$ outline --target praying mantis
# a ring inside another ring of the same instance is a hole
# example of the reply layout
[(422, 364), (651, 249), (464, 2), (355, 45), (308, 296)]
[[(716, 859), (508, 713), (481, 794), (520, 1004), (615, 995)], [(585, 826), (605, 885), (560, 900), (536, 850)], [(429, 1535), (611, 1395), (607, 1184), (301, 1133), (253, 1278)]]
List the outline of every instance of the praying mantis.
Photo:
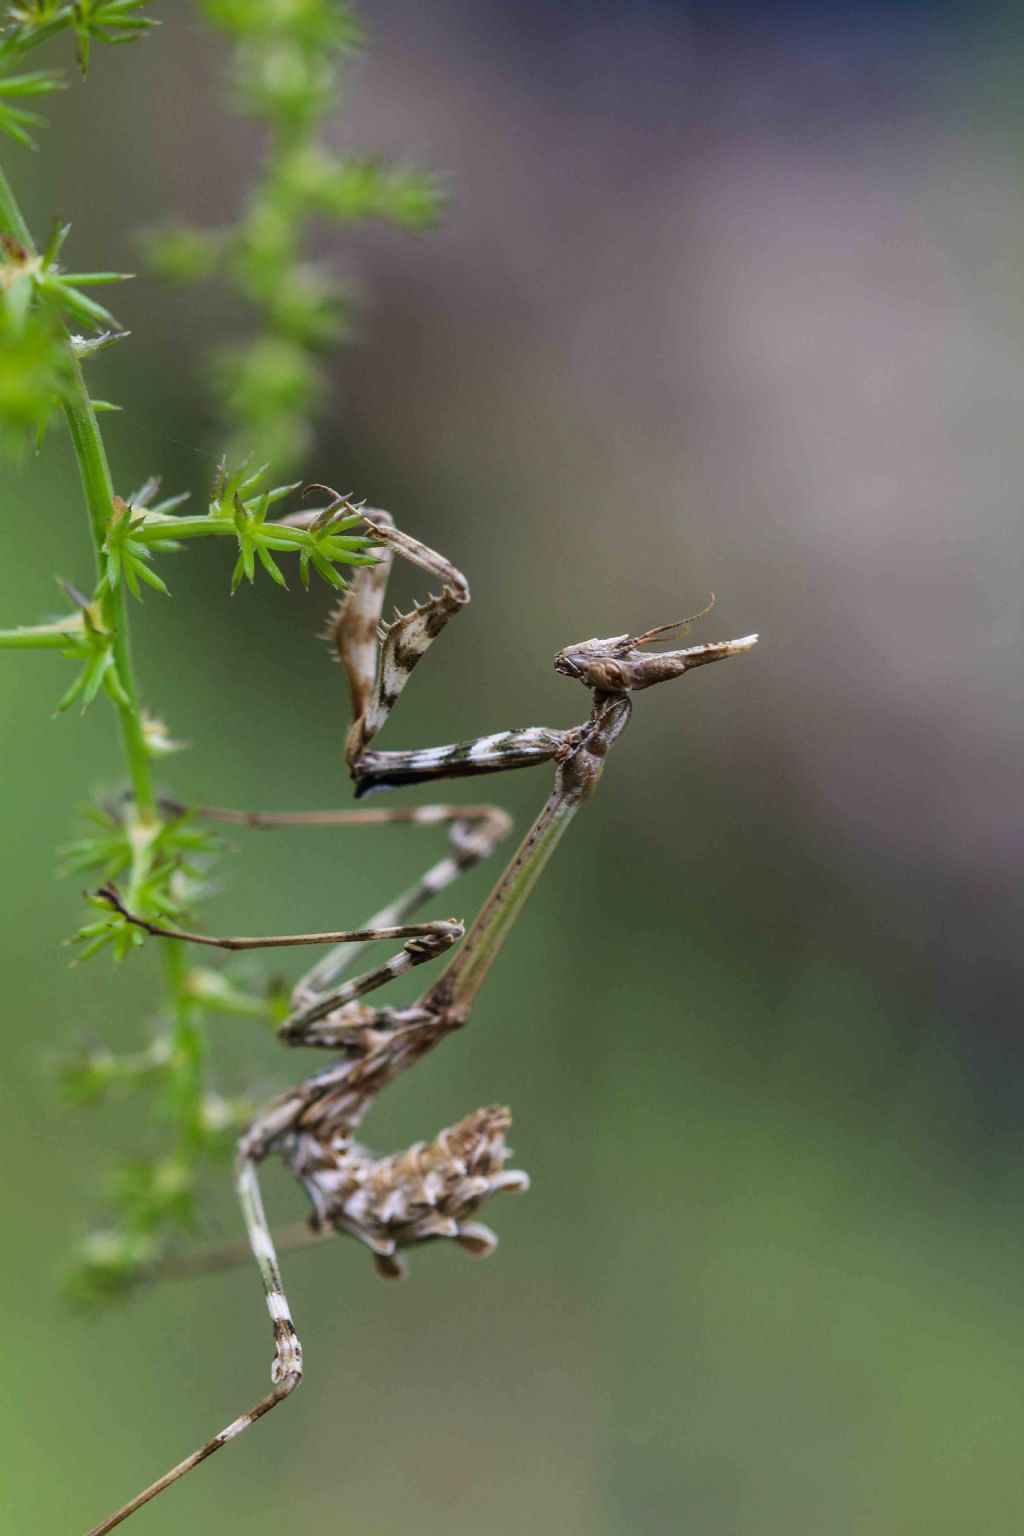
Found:
[[(338, 825), (377, 822), (447, 825), (451, 851), (361, 929), (255, 938), (217, 937), (164, 926), (130, 911), (112, 884), (99, 893), (123, 918), (167, 942), (204, 944), (232, 950), (319, 944), (332, 947), (297, 983), (279, 1036), (285, 1044), (332, 1050), (338, 1059), (260, 1109), (237, 1144), (236, 1181), (249, 1244), (260, 1275), (275, 1338), (270, 1390), (249, 1409), (87, 1534), (102, 1536), (289, 1397), (302, 1380), (302, 1356), (259, 1186), (258, 1167), (270, 1155), (282, 1157), (310, 1198), (312, 1230), (353, 1235), (369, 1248), (380, 1274), (398, 1278), (406, 1272), (405, 1251), (426, 1242), (449, 1239), (474, 1256), (490, 1255), (498, 1239), (476, 1216), (481, 1205), (497, 1193), (525, 1191), (527, 1175), (505, 1167), (510, 1114), (504, 1107), (480, 1108), (430, 1141), (387, 1156), (374, 1156), (355, 1137), (381, 1090), (446, 1037), (468, 1023), (478, 993), (515, 919), (571, 820), (597, 787), (610, 749), (631, 720), (631, 694), (750, 649), (758, 636), (658, 652), (645, 647), (684, 636), (692, 618), (648, 631), (569, 645), (555, 657), (555, 669), (590, 691), (587, 718), (571, 729), (524, 728), (424, 750), (379, 751), (373, 745), (421, 657), (470, 596), (466, 579), (448, 560), (398, 528), (385, 511), (363, 511), (368, 531), (377, 546), (375, 563), (358, 569), (330, 625), (330, 635), (347, 677), (353, 716), (344, 751), (358, 797), (375, 790), (555, 763), (552, 792), (467, 931), (456, 918), (408, 922), (413, 913), (495, 849), (512, 825), (506, 813), (493, 805), (466, 804), (265, 815), (226, 811), (208, 814), (252, 825)], [(382, 626), (383, 600), (396, 555), (441, 583), (441, 591)], [(438, 978), (410, 1005), (374, 1007), (364, 1000), (390, 980), (456, 949)], [(343, 980), (370, 944), (398, 941), (402, 947), (382, 964)]]

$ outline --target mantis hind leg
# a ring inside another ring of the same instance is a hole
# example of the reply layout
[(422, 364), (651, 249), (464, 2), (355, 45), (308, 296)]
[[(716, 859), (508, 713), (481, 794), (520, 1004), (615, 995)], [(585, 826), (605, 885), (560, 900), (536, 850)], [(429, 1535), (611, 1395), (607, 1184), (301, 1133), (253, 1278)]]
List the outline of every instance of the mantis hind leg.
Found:
[(141, 1507), (173, 1484), (256, 1422), (295, 1390), (302, 1378), (302, 1352), (283, 1287), (272, 1237), (263, 1206), (255, 1163), (244, 1155), (239, 1158), (237, 1170), (238, 1190), (251, 1247), (260, 1272), (275, 1339), (271, 1389), (250, 1408), (89, 1532), (86, 1536), (105, 1536)]

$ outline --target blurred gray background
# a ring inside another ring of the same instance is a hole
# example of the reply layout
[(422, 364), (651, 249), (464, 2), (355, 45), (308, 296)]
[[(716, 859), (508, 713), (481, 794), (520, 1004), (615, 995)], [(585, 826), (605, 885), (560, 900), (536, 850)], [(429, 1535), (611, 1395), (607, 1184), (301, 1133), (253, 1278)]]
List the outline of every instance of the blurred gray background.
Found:
[[(475, 601), (418, 672), (384, 744), (427, 745), (516, 724), (570, 724), (586, 703), (550, 665), (565, 642), (663, 623), (719, 598), (695, 639), (762, 632), (755, 654), (638, 698), (634, 722), (496, 969), (471, 1027), (395, 1088), (368, 1127), (376, 1145), (399, 1145), (495, 1099), (513, 1105), (515, 1162), (533, 1174), (533, 1192), (495, 1210), (503, 1246), (485, 1266), (440, 1249), (416, 1254), (409, 1284), (385, 1287), (354, 1243), (290, 1256), (285, 1279), (308, 1354), (308, 1381), (294, 1401), (137, 1518), (132, 1531), (377, 1536), (692, 1534), (696, 1536), (1014, 1536), (1022, 1527), (1020, 883), (1024, 229), (1020, 8), (378, 2), (338, 140), (443, 170), (454, 200), (443, 228), (419, 240), (383, 228), (319, 240), (364, 295), (356, 346), (338, 356), (334, 397), (307, 472), (387, 508), (468, 572)], [(66, 1248), (93, 1222), (106, 1169), (159, 1137), (135, 1103), (78, 1114), (55, 1102), (46, 1062), (88, 1038), (127, 1048), (146, 1040), (157, 956), (66, 969), (79, 888), (52, 873), (79, 801), (119, 782), (115, 737), (104, 712), (49, 719), (68, 678), (60, 661), (24, 655), (0, 663), (3, 739), (6, 1332), (2, 1418), (8, 1529), (27, 1535), (83, 1529), (248, 1405), (263, 1388), (271, 1352), (256, 1272), (164, 1285), (97, 1319), (70, 1315), (57, 1293)], [(137, 626), (144, 693), (194, 750), (168, 763), (167, 787), (219, 804), (287, 809), (345, 804), (342, 680), (316, 638), (329, 599), (260, 585), (228, 599), (229, 553), (197, 546), (168, 566), (174, 602), (149, 594)], [(59, 98), (41, 152), (6, 157), (37, 230), (57, 211), (73, 221), (72, 266), (134, 266), (138, 230), (174, 213), (212, 224), (240, 201), (259, 152), (250, 125), (222, 111), (218, 46), (170, 3), (143, 46), (100, 54), (89, 82)], [(218, 288), (171, 293), (145, 277), (116, 295), (133, 340), (96, 365), (102, 392), (126, 406), (104, 422), (121, 494), (152, 472), (202, 495), (218, 448), (201, 369), (205, 349), (248, 323)], [(429, 830), (240, 835), (210, 926), (240, 932), (357, 923), (437, 853)], [(31, 622), (57, 605), (52, 573), (86, 580), (90, 558), (69, 453), (57, 431), (44, 456), (3, 481), (2, 622)], [(271, 1093), (319, 1063), (281, 1050), (257, 1024), (215, 1025), (215, 1076), (224, 1089)], [(485, 786), (525, 826), (548, 788), (541, 769)], [(201, 1243), (237, 1235), (228, 1172), (206, 1209)], [(302, 1214), (301, 1198), (275, 1170), (266, 1183), (281, 1221)], [(485, 869), (450, 899), (468, 917), (495, 874)]]

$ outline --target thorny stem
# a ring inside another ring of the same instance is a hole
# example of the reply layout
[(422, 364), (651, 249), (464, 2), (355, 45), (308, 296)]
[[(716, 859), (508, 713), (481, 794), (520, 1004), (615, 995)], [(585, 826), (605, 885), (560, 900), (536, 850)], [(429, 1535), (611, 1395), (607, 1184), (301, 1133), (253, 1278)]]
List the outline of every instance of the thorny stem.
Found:
[[(134, 530), (132, 535), (139, 543), (159, 546), (163, 541), (176, 542), (189, 538), (216, 536), (235, 537), (236, 531), (233, 517), (206, 515), (197, 518), (169, 517), (164, 521), (152, 521)], [(264, 525), (264, 529), (273, 529), (272, 533), (264, 532), (261, 541), (267, 548), (287, 552), (304, 548), (303, 534), (307, 531), (280, 520), (270, 520)]]
[(10, 630), (0, 630), (0, 648), (9, 649), (50, 649), (67, 650), (72, 641), (71, 626), (67, 625), (62, 628), (57, 624), (42, 624), (34, 626), (23, 626)]
[[(127, 767), (138, 815), (149, 824), (158, 819), (150, 760), (143, 733), (140, 705), (131, 654), (125, 583), (121, 582), (103, 594), (102, 619), (113, 634), (113, 652), (117, 670), (128, 702), (116, 705)], [(63, 403), (86, 501), (98, 571), (103, 575), (103, 550), (114, 494), (107, 457), (92, 403), (86, 388), (79, 360), (74, 358), (70, 385)]]
[[(203, 1136), (202, 1111), (202, 1075), (205, 1041), (196, 1004), (190, 991), (187, 956), (182, 950), (168, 944), (161, 952), (171, 1018), (171, 1105), (179, 1136), (178, 1153), (186, 1165), (193, 1163)], [(103, 621), (114, 635), (113, 654), (127, 702), (116, 704), (126, 764), (133, 794), (136, 837), (145, 845), (158, 833), (161, 823), (150, 759), (142, 727), (141, 708), (132, 658), (125, 582), (104, 593), (102, 604)], [(98, 571), (103, 572), (103, 549), (114, 491), (105, 449), (93, 406), (85, 384), (79, 360), (75, 358), (64, 408), (85, 495)]]
[[(179, 1136), (178, 1154), (186, 1165), (193, 1163), (203, 1136), (202, 1111), (202, 1076), (205, 1042), (197, 1006), (190, 991), (187, 956), (182, 950), (170, 945), (162, 947), (162, 961), (171, 1016), (171, 1105)], [(156, 799), (150, 759), (143, 732), (140, 702), (132, 659), (125, 583), (121, 581), (103, 596), (103, 620), (114, 634), (113, 649), (116, 666), (128, 703), (116, 705), (133, 798), (138, 835), (147, 842), (160, 830), (160, 814)], [(78, 359), (74, 359), (71, 385), (64, 407), (84, 490), (98, 569), (102, 575), (103, 547), (114, 494), (106, 452)]]
[[(113, 635), (113, 658), (126, 701), (116, 704), (124, 756), (134, 802), (136, 858), (145, 861), (145, 849), (162, 824), (153, 781), (151, 762), (143, 731), (141, 706), (133, 667), (124, 581), (105, 592), (102, 601), (102, 619)], [(172, 1023), (172, 1064), (171, 1092), (179, 1130), (179, 1152), (186, 1162), (193, 1161), (202, 1133), (201, 1069), (205, 1046), (197, 1008), (189, 993), (187, 956), (174, 946), (163, 946), (162, 957)], [(79, 361), (69, 345), (71, 364), (63, 405), (82, 484), (97, 567), (103, 575), (103, 552), (114, 493), (105, 447)], [(0, 166), (0, 222), (31, 252), (36, 248), (6, 174)]]
[[(112, 507), (114, 492), (104, 444), (78, 359), (68, 345), (71, 352), (70, 381), (62, 401), (83, 488), (99, 576), (103, 575), (103, 548)], [(142, 729), (141, 710), (132, 666), (124, 582), (104, 594), (102, 610), (104, 622), (114, 634), (113, 648), (116, 666), (128, 702), (117, 706), (125, 755), (136, 805), (147, 820), (155, 818), (156, 809), (150, 761)], [(35, 253), (35, 244), (6, 175), (0, 166), (0, 221), (29, 252)]]

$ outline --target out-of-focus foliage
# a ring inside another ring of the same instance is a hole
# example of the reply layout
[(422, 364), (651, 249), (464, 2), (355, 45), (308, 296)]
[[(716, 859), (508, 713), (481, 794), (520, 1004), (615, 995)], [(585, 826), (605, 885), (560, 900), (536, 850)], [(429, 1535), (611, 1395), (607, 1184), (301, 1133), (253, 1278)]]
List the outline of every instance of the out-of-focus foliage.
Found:
[[(59, 87), (60, 77), (51, 71), (18, 76), (7, 73), (29, 51), (65, 31), (72, 34), (77, 61), (83, 74), (88, 71), (92, 45), (96, 41), (114, 44), (134, 41), (157, 23), (145, 13), (149, 0), (74, 0), (73, 4), (59, 0), (21, 0), (5, 7), (0, 22), (0, 92), (7, 94), (39, 94)], [(7, 125), (7, 131), (24, 143), (30, 142), (25, 131), (29, 124), (16, 118), (13, 125)], [(36, 123), (40, 120), (33, 116), (28, 123)]]
[(258, 317), (256, 335), (219, 346), (211, 364), (230, 437), (229, 454), (239, 459), (255, 453), (284, 469), (300, 463), (310, 444), (313, 421), (325, 395), (324, 360), (347, 335), (353, 301), (346, 285), (329, 266), (311, 261), (305, 253), (312, 224), (323, 219), (340, 227), (375, 217), (416, 232), (436, 221), (443, 201), (436, 179), (409, 168), (390, 168), (378, 159), (341, 157), (328, 147), (326, 135), (344, 98), (346, 79), (362, 42), (362, 31), (350, 4), (325, 0), (196, 0), (197, 9), (230, 44), (231, 105), (262, 123), (265, 141), (263, 172), (246, 193), (234, 220), (210, 231), (174, 225), (154, 232), (147, 243), (154, 269), (170, 281), (193, 282), (218, 273)]

